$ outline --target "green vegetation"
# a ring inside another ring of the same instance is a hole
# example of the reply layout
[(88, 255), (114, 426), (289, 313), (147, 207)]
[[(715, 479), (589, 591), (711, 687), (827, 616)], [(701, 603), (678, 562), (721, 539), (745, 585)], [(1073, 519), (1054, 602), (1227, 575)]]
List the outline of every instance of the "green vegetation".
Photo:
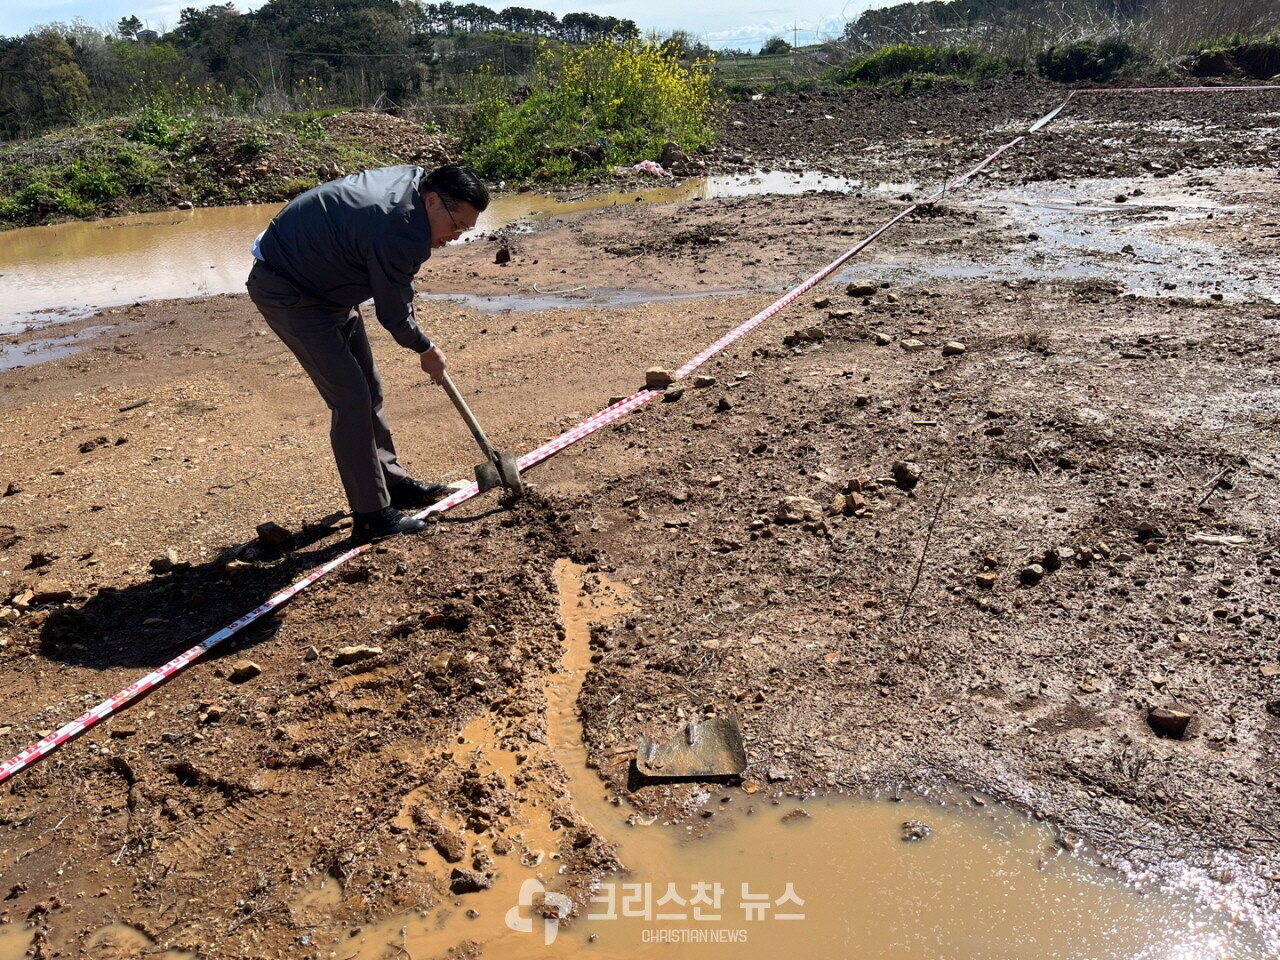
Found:
[(1140, 54), (1131, 43), (1117, 37), (1111, 37), (1094, 41), (1084, 40), (1051, 46), (1037, 55), (1036, 66), (1040, 75), (1055, 82), (1068, 83), (1084, 81), (1101, 81), (1110, 79), (1139, 63)]
[(1195, 45), (1191, 52), (1191, 73), (1196, 76), (1222, 76), (1237, 73), (1255, 79), (1266, 80), (1280, 73), (1280, 27), (1253, 38), (1239, 33), (1204, 41)]
[[(1280, 71), (1280, 18), (1274, 0), (1237, 0), (1231, 3), (1206, 3), (1198, 0), (925, 0), (870, 9), (845, 24), (843, 43), (861, 61), (901, 47), (901, 38), (910, 37), (917, 50), (976, 49), (1004, 59), (1013, 67), (1031, 70), (1058, 82), (1098, 82), (1118, 77), (1170, 80), (1191, 75), (1266, 79)], [(907, 77), (939, 72), (918, 62), (902, 65), (897, 55), (887, 73), (903, 67)], [(1195, 40), (1229, 33), (1216, 42)], [(947, 69), (941, 72), (963, 76), (963, 70)], [(866, 72), (885, 68), (868, 65)]]
[(499, 84), (493, 82), (479, 101), (466, 144), (466, 161), (485, 177), (515, 179), (533, 176), (563, 179), (600, 164), (628, 164), (656, 158), (668, 140), (690, 151), (712, 139), (714, 114), (709, 64), (698, 60), (687, 67), (660, 46), (637, 40), (609, 39), (578, 49), (544, 51), (536, 63), (535, 76), (525, 97), (518, 101), (506, 95)]
[(71, 134), (51, 134), (0, 150), (0, 228), (41, 224), (68, 219), (154, 209), (186, 200), (204, 205), (287, 199), (326, 179), (335, 170), (351, 170), (403, 161), (388, 148), (378, 149), (355, 138), (328, 134), (317, 116), (308, 114), (252, 119), (201, 117), (149, 103), (135, 117), (90, 125)]
[(975, 81), (1006, 74), (1014, 68), (1008, 59), (969, 47), (938, 47), (903, 44), (893, 44), (849, 61), (829, 74), (829, 79), (839, 84), (849, 86), (918, 78), (953, 77), (969, 81)]

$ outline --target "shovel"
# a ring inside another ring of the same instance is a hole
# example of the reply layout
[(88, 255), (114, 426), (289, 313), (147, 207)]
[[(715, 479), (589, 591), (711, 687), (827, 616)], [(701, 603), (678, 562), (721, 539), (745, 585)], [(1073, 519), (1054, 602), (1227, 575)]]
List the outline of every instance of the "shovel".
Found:
[(495, 449), (491, 446), (484, 432), (453, 383), (447, 372), (443, 372), (442, 386), (461, 415), (485, 457), (485, 461), (475, 466), (475, 474), (477, 485), (482, 493), (499, 486), (505, 488), (511, 500), (519, 500), (525, 495), (518, 467), (512, 455)]

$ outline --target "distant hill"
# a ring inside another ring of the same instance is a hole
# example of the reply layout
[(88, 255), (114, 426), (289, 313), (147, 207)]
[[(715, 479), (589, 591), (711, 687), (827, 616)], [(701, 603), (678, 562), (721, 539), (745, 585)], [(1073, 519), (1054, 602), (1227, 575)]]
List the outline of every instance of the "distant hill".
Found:
[(1260, 34), (1280, 23), (1280, 15), (1274, 0), (1236, 0), (1209, 4), (1198, 0), (949, 0), (928, 0), (869, 10), (846, 24), (844, 39), (860, 48), (876, 48), (890, 43), (913, 42), (937, 43), (1011, 41), (1015, 30), (1024, 32), (1024, 45), (1034, 36), (1043, 43), (1074, 39), (1082, 36), (1123, 35), (1169, 48), (1190, 45), (1193, 41), (1234, 34)]

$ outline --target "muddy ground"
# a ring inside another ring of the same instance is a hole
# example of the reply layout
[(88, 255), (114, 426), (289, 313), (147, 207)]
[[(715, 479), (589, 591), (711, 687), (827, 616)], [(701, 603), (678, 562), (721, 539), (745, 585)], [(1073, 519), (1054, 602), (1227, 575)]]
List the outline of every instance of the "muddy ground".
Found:
[[(1160, 871), (1178, 861), (1246, 913), (1274, 917), (1280, 869), (1280, 649), (1276, 637), (1279, 308), (1264, 292), (1279, 244), (1275, 95), (1091, 99), (962, 195), (910, 218), (867, 256), (908, 271), (853, 269), (804, 298), (699, 371), (713, 378), (605, 430), (529, 473), (533, 495), (513, 509), (485, 497), (458, 509), (424, 535), (387, 542), (218, 649), (174, 681), (0, 788), (0, 921), (35, 932), (33, 956), (126, 956), (115, 922), (154, 945), (209, 956), (333, 956), (311, 933), (355, 927), (412, 905), (450, 903), (513, 858), (562, 857), (575, 890), (613, 863), (609, 840), (580, 818), (547, 735), (545, 690), (562, 656), (553, 561), (567, 556), (631, 588), (634, 611), (594, 632), (594, 664), (579, 702), (589, 754), (612, 790), (642, 813), (692, 817), (704, 795), (696, 786), (636, 782), (625, 760), (640, 734), (667, 739), (686, 718), (732, 713), (744, 727), (750, 767), (729, 789), (758, 793), (924, 789), (944, 782), (1036, 812), (1113, 863)], [(83, 322), (113, 326), (74, 357), (0, 375), (0, 692), (0, 752), (8, 756), (217, 629), (343, 548), (346, 532), (324, 414), (298, 367), (243, 296), (127, 306)], [(422, 290), (491, 295), (587, 287), (718, 295), (621, 306), (487, 313), (432, 300), (420, 312), (496, 443), (523, 452), (642, 384), (646, 367), (678, 365), (802, 278), (903, 207), (894, 191), (623, 206), (544, 221), (511, 238), (513, 261), (498, 266), (489, 237), (440, 252), (423, 268)], [(1027, 82), (906, 97), (870, 94), (764, 101), (733, 108), (715, 164), (823, 167), (866, 180), (932, 186), (1058, 103), (1063, 92)], [(411, 471), (427, 479), (465, 477), (477, 455), (446, 399), (375, 329), (398, 444)], [(1055, 253), (1016, 207), (979, 202), (994, 190), (1048, 182), (1059, 195), (1094, 203), (1084, 271), (1024, 275)], [(1153, 706), (1192, 714), (1184, 740), (1158, 737), (1146, 719)], [(296, 534), (283, 551), (251, 542), (266, 519)], [(331, 876), (342, 894), (322, 904), (307, 893)], [(486, 744), (516, 759), (499, 770), (475, 751)], [(1139, 263), (1153, 243), (1172, 259)]]

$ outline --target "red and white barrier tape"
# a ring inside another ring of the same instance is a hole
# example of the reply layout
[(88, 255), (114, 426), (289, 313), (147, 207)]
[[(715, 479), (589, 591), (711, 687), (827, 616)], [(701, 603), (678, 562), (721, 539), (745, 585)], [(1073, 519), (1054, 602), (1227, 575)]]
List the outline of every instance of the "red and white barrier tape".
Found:
[[(0, 784), (111, 715), (137, 697), (163, 684), (224, 640), (277, 609), (330, 572), (370, 549), (366, 544), (347, 551), (314, 570), (239, 619), (102, 702), (0, 765)], [(911, 213), (959, 188), (1009, 150), (1026, 140), (1024, 134), (1001, 146), (967, 172), (947, 182), (928, 198), (910, 205), (857, 244), (752, 318), (739, 325), (683, 365), (674, 375), (676, 380), (683, 379), (711, 358), (804, 295)], [(658, 391), (642, 390), (609, 406), (516, 460), (522, 472), (662, 395)], [(1037, 132), (1057, 117), (1075, 94), (1233, 92), (1279, 90), (1280, 86), (1236, 87), (1094, 88), (1072, 91), (1064, 101), (1030, 127), (1028, 133)], [(478, 486), (472, 483), (417, 514), (421, 517), (444, 512), (477, 496)]]

